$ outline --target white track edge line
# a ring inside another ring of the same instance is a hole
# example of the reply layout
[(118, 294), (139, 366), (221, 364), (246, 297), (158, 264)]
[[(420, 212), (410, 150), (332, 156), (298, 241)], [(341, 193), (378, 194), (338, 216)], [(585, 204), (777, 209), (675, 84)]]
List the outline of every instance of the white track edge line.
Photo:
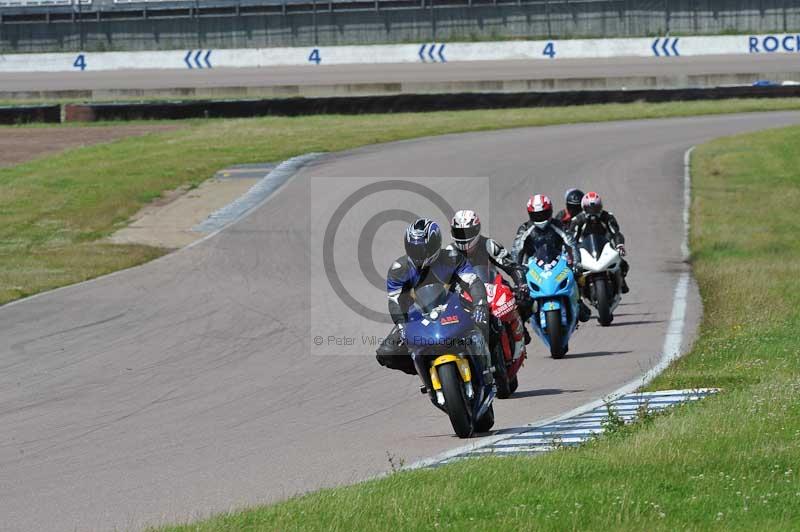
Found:
[[(687, 298), (691, 271), (681, 273), (674, 289), (673, 304), (671, 315), (662, 350), (662, 357), (658, 364), (643, 374), (641, 378), (631, 381), (602, 398), (584, 404), (562, 414), (530, 423), (524, 426), (531, 428), (564, 420), (590, 411), (609, 402), (615, 398), (633, 392), (649, 383), (681, 355), (680, 350), (683, 338), (687, 305)], [(426, 459), (420, 460), (401, 469), (410, 470), (431, 466), (453, 457), (486, 447), (512, 436), (511, 434), (500, 434), (486, 437)], [(684, 261), (689, 260), (689, 235), (691, 192), (691, 155), (696, 147), (692, 146), (685, 151), (683, 159), (684, 173), (683, 179), (684, 191), (683, 220), (684, 224), (681, 248)]]

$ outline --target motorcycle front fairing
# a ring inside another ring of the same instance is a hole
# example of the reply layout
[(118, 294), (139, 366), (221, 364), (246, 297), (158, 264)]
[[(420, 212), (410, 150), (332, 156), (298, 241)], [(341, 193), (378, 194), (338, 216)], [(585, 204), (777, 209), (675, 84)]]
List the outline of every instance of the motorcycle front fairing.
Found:
[(585, 282), (583, 292), (590, 304), (597, 307), (597, 299), (595, 289), (595, 282), (598, 278), (607, 280), (611, 289), (612, 299), (610, 303), (610, 311), (614, 312), (621, 300), (621, 295), (619, 289), (621, 274), (622, 259), (619, 253), (611, 244), (604, 235), (590, 234), (584, 237), (579, 244), (581, 256), (582, 271)]
[[(546, 325), (546, 311), (560, 310), (562, 325), (568, 328), (570, 334), (575, 330), (579, 308), (579, 296), (575, 278), (567, 262), (566, 257), (562, 254), (556, 259), (548, 263), (533, 257), (528, 262), (528, 271), (526, 276), (530, 290), (530, 296), (534, 303), (534, 313), (530, 319), (535, 331), (549, 347), (549, 338), (544, 332)], [(564, 336), (566, 342), (569, 338), (569, 334)]]
[(609, 272), (616, 273), (619, 269), (621, 265), (621, 258), (618, 251), (614, 249), (605, 237), (606, 236), (591, 234), (583, 238), (579, 245), (581, 256), (581, 264), (584, 271), (590, 274)]
[[(406, 342), (412, 354), (412, 358), (419, 374), (428, 389), (432, 402), (438, 408), (443, 409), (441, 398), (434, 391), (437, 379), (435, 367), (440, 364), (452, 362), (456, 363), (465, 383), (475, 383), (475, 388), (470, 384), (468, 388), (475, 392), (474, 415), (478, 418), (488, 406), (487, 396), (482, 364), (470, 356), (468, 342), (482, 342), (486, 340), (478, 336), (471, 314), (467, 311), (461, 298), (457, 293), (450, 291), (443, 300), (435, 301), (431, 304), (415, 305), (409, 310), (409, 320), (406, 326)], [(419, 293), (420, 299), (424, 299), (427, 294)], [(467, 369), (461, 361), (469, 363)]]
[(409, 310), (409, 321), (406, 325), (406, 339), (410, 349), (423, 348), (443, 343), (450, 339), (457, 339), (469, 336), (474, 327), (471, 315), (467, 312), (458, 295), (450, 291), (439, 304), (431, 304), (427, 309), (416, 304)]

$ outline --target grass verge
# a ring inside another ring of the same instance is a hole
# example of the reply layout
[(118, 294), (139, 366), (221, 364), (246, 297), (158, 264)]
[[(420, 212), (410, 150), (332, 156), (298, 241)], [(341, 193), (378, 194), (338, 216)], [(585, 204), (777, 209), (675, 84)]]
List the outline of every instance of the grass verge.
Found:
[(706, 309), (700, 337), (691, 353), (673, 365), (652, 384), (650, 388), (723, 386), (722, 395), (659, 415), (632, 430), (623, 430), (574, 450), (566, 450), (535, 458), (490, 458), (471, 460), (430, 470), (406, 472), (351, 487), (325, 490), (275, 505), (219, 516), (197, 524), (163, 528), (161, 532), (253, 530), (389, 530), (397, 529), (518, 530), (797, 530), (800, 522), (800, 362), (797, 344), (800, 316), (800, 241), (792, 205), (800, 204), (800, 127), (716, 140), (695, 151), (691, 238), (694, 266)]
[(654, 104), (638, 103), (551, 108), (380, 115), (284, 117), (231, 120), (187, 121), (180, 130), (123, 139), (111, 143), (80, 148), (0, 170), (0, 304), (41, 291), (84, 280), (150, 260), (165, 251), (142, 246), (109, 245), (103, 239), (128, 221), (142, 206), (168, 190), (203, 181), (227, 165), (282, 160), (305, 152), (342, 150), (370, 144), (438, 134), (554, 124), (776, 110), (800, 109), (800, 99), (768, 99)]

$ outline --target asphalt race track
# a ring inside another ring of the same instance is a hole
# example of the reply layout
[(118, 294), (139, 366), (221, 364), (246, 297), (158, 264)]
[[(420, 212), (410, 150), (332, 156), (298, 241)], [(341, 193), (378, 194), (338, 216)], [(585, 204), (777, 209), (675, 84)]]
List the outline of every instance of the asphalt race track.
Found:
[[(551, 360), (536, 339), (516, 397), (496, 404), (497, 428), (509, 428), (564, 411), (597, 398), (642, 374), (659, 359), (678, 275), (687, 267), (681, 261), (684, 150), (693, 145), (721, 135), (800, 123), (800, 113), (777, 113), (562, 126), (447, 136), (375, 146), (325, 157), (302, 171), (256, 212), (213, 238), (142, 267), (0, 308), (0, 512), (3, 530), (97, 530), (140, 528), (145, 524), (186, 519), (247, 504), (277, 500), (305, 490), (355, 481), (389, 470), (388, 452), (408, 463), (459, 446), (446, 419), (419, 394), (417, 378), (379, 368), (367, 349), (359, 356), (312, 356), (308, 354), (309, 287), (308, 270), (309, 177), (491, 176), (493, 191), (493, 233), (507, 242), (523, 217), (527, 194), (540, 190), (559, 197), (572, 183), (601, 191), (619, 219), (629, 242), (632, 290), (611, 328), (600, 328), (594, 321), (578, 330), (565, 360)], [(402, 249), (400, 233), (394, 241), (382, 241), (375, 252), (389, 263)], [(692, 335), (700, 313), (697, 292), (690, 290), (687, 332)], [(375, 324), (370, 331), (380, 335), (386, 326)]]
[(438, 83), (464, 81), (486, 81), (654, 76), (664, 78), (706, 74), (723, 74), (756, 73), (778, 81), (798, 78), (800, 71), (794, 54), (767, 54), (763, 55), (732, 55), (656, 58), (562, 59), (554, 61), (501, 61), (455, 62), (443, 64), (389, 64), (281, 66), (258, 68), (232, 68), (161, 70), (57, 72), (45, 73), (0, 73), (0, 85), (3, 91), (106, 89), (148, 89), (226, 87), (265, 87), (281, 85), (328, 85), (405, 82), (422, 83)]

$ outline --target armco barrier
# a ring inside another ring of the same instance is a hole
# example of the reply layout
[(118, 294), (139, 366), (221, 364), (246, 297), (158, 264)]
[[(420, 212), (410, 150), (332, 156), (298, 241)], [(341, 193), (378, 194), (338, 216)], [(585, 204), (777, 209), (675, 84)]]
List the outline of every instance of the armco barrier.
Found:
[(198, 101), (145, 103), (65, 104), (65, 121), (215, 118), (236, 118), (274, 115), (289, 116), (320, 114), (356, 114), (441, 111), (535, 107), (613, 103), (713, 100), (733, 98), (771, 98), (800, 96), (800, 86), (762, 87), (745, 86), (696, 89), (569, 91), (553, 92), (432, 94), (319, 98), (302, 98), (230, 101)]
[(61, 106), (57, 105), (19, 106), (7, 107), (0, 107), (0, 124), (19, 124), (36, 122), (57, 123), (61, 122)]

